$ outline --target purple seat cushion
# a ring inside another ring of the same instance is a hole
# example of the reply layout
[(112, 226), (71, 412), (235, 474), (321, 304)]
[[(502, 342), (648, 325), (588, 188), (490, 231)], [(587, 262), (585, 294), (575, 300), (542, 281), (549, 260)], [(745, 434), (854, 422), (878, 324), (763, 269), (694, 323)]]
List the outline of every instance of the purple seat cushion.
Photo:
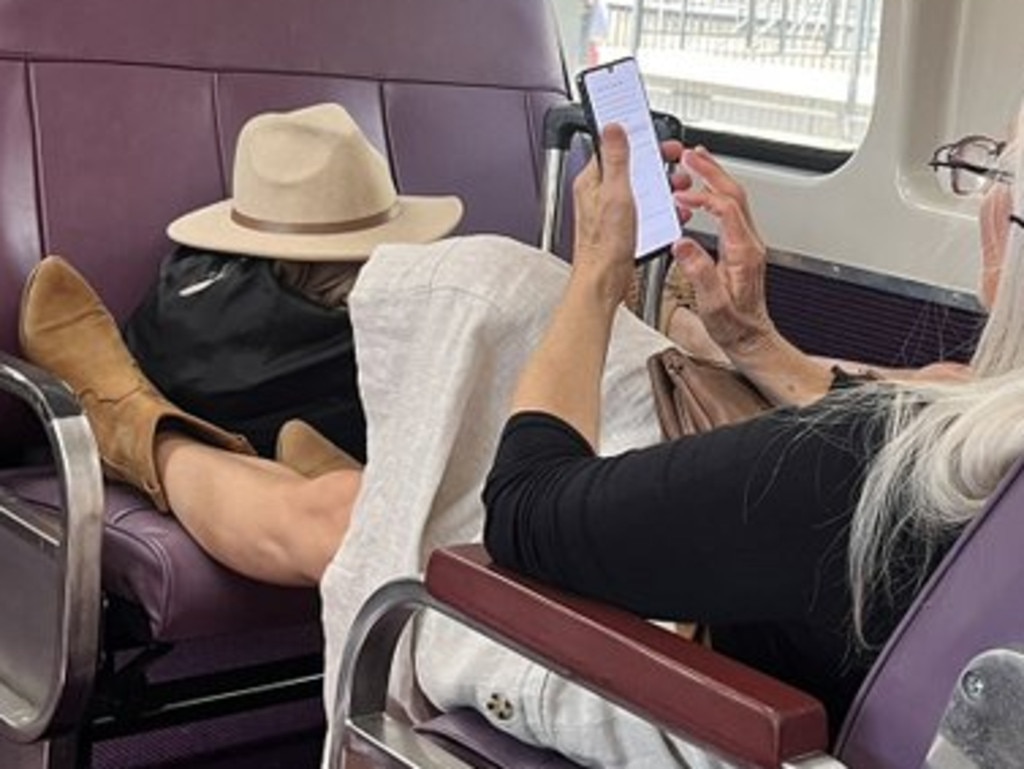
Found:
[[(161, 514), (141, 495), (121, 484), (107, 483), (102, 566), (102, 586), (109, 593), (143, 608), (154, 640), (171, 641), (318, 622), (319, 602), (317, 590), (275, 587), (247, 579), (223, 567), (206, 555), (172, 516)], [(60, 491), (55, 473), (46, 467), (0, 471), (0, 484), (26, 500), (57, 509)]]

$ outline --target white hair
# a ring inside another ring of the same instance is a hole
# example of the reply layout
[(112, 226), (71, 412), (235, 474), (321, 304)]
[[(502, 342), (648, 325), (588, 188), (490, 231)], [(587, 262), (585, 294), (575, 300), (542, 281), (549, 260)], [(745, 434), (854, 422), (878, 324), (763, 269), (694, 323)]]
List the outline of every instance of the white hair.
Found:
[[(876, 400), (884, 405), (885, 443), (868, 470), (859, 503), (852, 520), (849, 547), (849, 567), (855, 636), (861, 644), (870, 645), (865, 635), (865, 616), (873, 598), (880, 590), (891, 590), (894, 549), (901, 536), (909, 535), (922, 542), (927, 556), (954, 530), (975, 518), (1016, 460), (1024, 454), (1024, 227), (1011, 223), (996, 296), (971, 364), (973, 379), (942, 384), (901, 383), (892, 398)], [(1024, 216), (1024, 177), (1024, 152), (1013, 146), (1006, 153), (1007, 168), (1013, 170), (1012, 201), (1014, 215)], [(1024, 139), (1024, 106), (1017, 118), (1015, 146)], [(918, 586), (926, 575), (917, 573)]]

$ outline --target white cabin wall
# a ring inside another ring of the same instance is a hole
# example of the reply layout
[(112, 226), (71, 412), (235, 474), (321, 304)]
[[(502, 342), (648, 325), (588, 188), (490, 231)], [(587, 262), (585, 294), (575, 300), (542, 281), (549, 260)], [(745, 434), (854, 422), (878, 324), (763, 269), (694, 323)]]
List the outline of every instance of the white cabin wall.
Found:
[[(884, 0), (875, 111), (863, 143), (848, 163), (832, 174), (819, 176), (752, 162), (729, 162), (731, 169), (748, 186), (763, 236), (773, 249), (930, 284), (957, 292), (974, 292), (978, 249), (974, 218), (977, 202), (958, 199), (941, 190), (927, 163), (935, 147), (972, 131), (1003, 137), (1024, 88), (1024, 48), (1019, 33), (1024, 27), (1024, 3), (1019, 0)], [(698, 231), (710, 229), (706, 219), (693, 224)]]

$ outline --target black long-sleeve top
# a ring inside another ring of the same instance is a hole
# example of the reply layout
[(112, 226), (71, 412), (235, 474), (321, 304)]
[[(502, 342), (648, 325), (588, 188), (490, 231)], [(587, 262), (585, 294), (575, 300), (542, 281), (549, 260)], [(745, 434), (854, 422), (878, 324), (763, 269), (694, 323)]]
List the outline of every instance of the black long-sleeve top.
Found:
[[(851, 596), (847, 576), (849, 525), (861, 491), (867, 464), (881, 446), (884, 427), (871, 407), (829, 408), (826, 401), (804, 410), (782, 409), (745, 423), (608, 458), (597, 457), (584, 438), (563, 420), (540, 412), (519, 413), (507, 422), (484, 492), (487, 549), (498, 564), (575, 592), (610, 602), (652, 619), (699, 622), (708, 626), (715, 649), (815, 695), (826, 706), (833, 738), (878, 650), (857, 645), (852, 630)], [(923, 544), (905, 535), (899, 539), (893, 591), (871, 602), (865, 624), (869, 641), (883, 642), (906, 610), (918, 586), (917, 574), (931, 570), (941, 552), (929, 556)]]

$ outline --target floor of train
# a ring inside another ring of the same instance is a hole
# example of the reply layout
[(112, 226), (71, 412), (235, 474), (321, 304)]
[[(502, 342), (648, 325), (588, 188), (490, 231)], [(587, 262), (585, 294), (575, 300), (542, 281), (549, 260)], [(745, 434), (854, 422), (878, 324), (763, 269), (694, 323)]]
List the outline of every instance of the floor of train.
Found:
[[(257, 708), (236, 714), (198, 720), (121, 737), (101, 740), (92, 745), (90, 769), (249, 769), (317, 769), (320, 764), (325, 727), (323, 704), (321, 696), (311, 696), (297, 701)], [(293, 659), (315, 652), (322, 647), (320, 624), (312, 624), (248, 633), (241, 639), (231, 636), (204, 638), (179, 643), (165, 653), (154, 657), (146, 666), (147, 680), (155, 684), (231, 670), (237, 667)], [(136, 660), (136, 651), (117, 652), (114, 664), (127, 667)]]
[(320, 763), (323, 734), (322, 706), (319, 700), (313, 699), (239, 715), (208, 720), (100, 742), (93, 746), (91, 769), (244, 769), (316, 769)]

